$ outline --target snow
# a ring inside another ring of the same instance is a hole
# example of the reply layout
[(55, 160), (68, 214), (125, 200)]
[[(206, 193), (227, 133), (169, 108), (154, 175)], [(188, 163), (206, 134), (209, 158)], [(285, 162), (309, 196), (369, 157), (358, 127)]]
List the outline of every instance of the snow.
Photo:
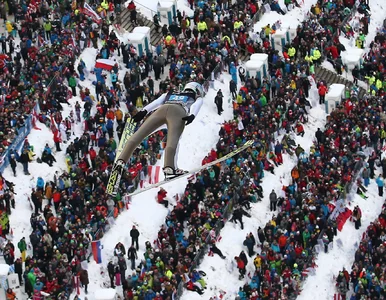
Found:
[(345, 85), (341, 84), (333, 84), (328, 87), (328, 93), (326, 96), (326, 98), (332, 98), (334, 99), (339, 98), (339, 101), (342, 95), (344, 95), (345, 87)]
[(263, 61), (257, 60), (250, 60), (245, 63), (245, 66), (248, 71), (249, 70), (260, 70), (263, 65), (264, 65)]
[(10, 265), (4, 264), (0, 264), (0, 276), (7, 276), (9, 272), (10, 267), (8, 266)]
[(250, 60), (259, 60), (264, 61), (268, 60), (268, 54), (262, 53), (255, 53), (251, 55)]
[[(174, 0), (176, 1), (170, 0), (158, 0), (160, 1), (155, 0), (151, 1), (141, 0), (135, 0), (135, 4), (138, 10), (145, 16), (152, 20), (153, 17), (156, 12), (158, 12), (158, 5), (159, 3), (161, 7), (168, 7), (170, 8), (174, 5), (172, 4), (176, 5), (177, 9), (181, 11), (181, 13), (189, 16), (193, 16), (194, 12), (190, 8), (188, 4), (187, 0)], [(126, 8), (129, 3), (131, 1), (126, 1), (125, 6)]]
[(112, 300), (116, 298), (116, 292), (114, 289), (110, 288), (108, 289), (100, 289), (95, 291), (95, 300)]
[[(286, 196), (282, 190), (282, 185), (288, 185), (291, 181), (291, 171), (298, 161), (286, 154), (283, 155), (284, 164), (275, 168), (275, 175), (265, 171), (262, 183), (264, 197), (261, 202), (255, 203), (251, 203), (250, 218), (243, 218), (244, 226), (244, 230), (240, 230), (240, 225), (229, 222), (226, 223), (220, 234), (222, 238), (216, 245), (223, 253), (226, 257), (225, 261), (217, 255), (212, 257), (206, 256), (198, 268), (207, 273), (205, 280), (207, 283), (207, 288), (202, 296), (193, 292), (185, 291), (181, 300), (209, 299), (210, 297), (219, 296), (221, 290), (227, 292), (223, 299), (234, 299), (240, 287), (249, 282), (251, 280), (247, 276), (240, 282), (238, 271), (234, 263), (234, 257), (239, 255), (242, 250), (246, 250), (243, 244), (246, 235), (251, 232), (256, 236), (258, 227), (264, 227), (267, 222), (271, 220), (274, 213), (269, 212), (269, 195), (274, 189), (278, 197)], [(315, 131), (319, 128), (323, 128), (326, 118), (323, 106), (317, 104), (318, 100), (316, 87), (314, 84), (310, 92), (310, 101), (313, 107), (310, 111), (308, 123), (304, 124), (305, 132), (304, 137), (296, 136), (296, 143), (301, 145), (308, 152), (313, 143)], [(246, 273), (254, 274), (254, 268), (253, 261), (249, 259)]]
[(148, 35), (150, 35), (151, 30), (150, 27), (144, 26), (138, 26), (140, 27), (136, 27), (133, 29), (133, 33), (138, 33)]
[[(102, 264), (105, 266), (112, 257), (114, 247), (118, 242), (122, 242), (126, 247), (131, 244), (130, 234), (129, 233), (132, 225), (136, 225), (141, 234), (139, 240), (140, 247), (138, 257), (143, 257), (143, 253), (145, 249), (145, 241), (153, 242), (157, 235), (159, 228), (164, 222), (168, 210), (156, 202), (156, 195), (159, 189), (153, 189), (133, 197), (129, 210), (124, 212), (116, 219), (116, 223), (102, 239), (101, 242), (103, 246), (102, 255)], [(216, 90), (210, 89), (204, 100), (204, 103), (197, 117), (191, 125), (186, 127), (180, 141), (178, 160), (178, 167), (188, 170), (196, 167), (201, 164), (202, 159), (215, 147), (219, 137), (218, 133), (221, 125), (224, 121), (232, 118), (233, 114), (231, 104), (225, 101), (223, 105), (224, 113), (219, 117), (216, 112), (216, 107), (213, 101), (216, 94)], [(187, 178), (183, 178), (163, 186), (168, 193), (169, 202), (175, 203), (174, 195), (183, 193), (187, 182)], [(90, 291), (99, 288), (103, 282), (100, 273), (100, 266), (92, 261), (89, 265)], [(224, 94), (224, 100), (228, 95), (227, 88), (230, 79), (226, 78), (224, 83), (215, 82), (215, 88), (221, 88)], [(158, 162), (159, 166), (163, 164), (163, 158)], [(162, 174), (160, 180), (164, 179)]]
[[(233, 257), (239, 254), (243, 248), (242, 244), (246, 234), (250, 232), (255, 234), (258, 227), (271, 220), (273, 213), (269, 212), (269, 194), (273, 188), (279, 197), (284, 195), (280, 187), (290, 182), (290, 171), (297, 162), (288, 155), (284, 155), (284, 164), (275, 169), (275, 175), (266, 172), (263, 180), (264, 196), (263, 201), (251, 205), (251, 218), (245, 218), (245, 228), (241, 231), (239, 225), (227, 222), (221, 233), (222, 239), (217, 245), (227, 257), (224, 261), (217, 256), (212, 257), (206, 256), (199, 267), (207, 273), (206, 280), (208, 287), (203, 295), (185, 291), (182, 298), (187, 300), (204, 299), (217, 295), (220, 290), (226, 291), (225, 299), (233, 299), (239, 287), (248, 282), (249, 278), (239, 281), (237, 270), (233, 263)], [(357, 231), (349, 220), (335, 239), (333, 249), (328, 253), (319, 253), (316, 262), (317, 266), (316, 273), (305, 281), (299, 299), (332, 299), (336, 288), (332, 279), (343, 268), (350, 269), (362, 234), (370, 223), (377, 217), (383, 203), (381, 198), (377, 196), (377, 186), (372, 180), (367, 192), (368, 200), (351, 194), (349, 208), (359, 205), (363, 215), (361, 228)], [(181, 169), (191, 169), (197, 166), (218, 141), (218, 133), (222, 123), (233, 118), (232, 107), (228, 100), (228, 86), (230, 78), (223, 74), (223, 82), (215, 81), (215, 88), (221, 88), (224, 94), (223, 115), (218, 117), (213, 100), (217, 92), (211, 88), (204, 100), (204, 104), (195, 121), (185, 129), (181, 139), (178, 162)], [(141, 231), (138, 257), (142, 257), (145, 241), (153, 241), (168, 212), (166, 208), (158, 204), (155, 199), (157, 190), (149, 190), (133, 198), (128, 210), (123, 212), (115, 221), (115, 223), (102, 239), (102, 266), (106, 266), (112, 255), (115, 245), (121, 241), (127, 248), (131, 243), (129, 232), (133, 224)], [(45, 164), (38, 164), (36, 160), (29, 165), (30, 176), (24, 175), (20, 163), (17, 167), (17, 178), (13, 177), (11, 169), (7, 168), (4, 173), (6, 179), (15, 183), (16, 201), (16, 208), (10, 216), (10, 223), (13, 230), (13, 242), (17, 243), (24, 235), (28, 243), (31, 229), (29, 220), (31, 213), (28, 197), (39, 176), (46, 180), (52, 180), (55, 172), (62, 172), (66, 170), (64, 151), (55, 154), (56, 161), (52, 168)], [(296, 137), (296, 142), (308, 151), (313, 142), (316, 129), (324, 127), (326, 116), (323, 106), (318, 105), (317, 91), (314, 86), (310, 93), (310, 100), (313, 107), (310, 112), (308, 123), (304, 125), (305, 129), (304, 137)], [(283, 30), (297, 27), (316, 0), (308, 0), (299, 8), (295, 8), (284, 16), (274, 12), (265, 13), (254, 27), (256, 33), (263, 27), (280, 19)], [(101, 275), (101, 267), (92, 260), (88, 266), (90, 281), (88, 299), (114, 299), (114, 289), (100, 289), (104, 282), (109, 281), (105, 272)], [(40, 156), (47, 142), (55, 153), (51, 130), (44, 125), (38, 122), (39, 130), (33, 130), (28, 137), (30, 144), (34, 146), (36, 157)], [(383, 0), (371, 0), (370, 5), (372, 16), (366, 43), (367, 47), (375, 37), (376, 27), (380, 27), (385, 17)], [(164, 186), (171, 202), (176, 203), (172, 196), (183, 193), (187, 182), (186, 177)], [(89, 71), (94, 67), (97, 50), (89, 47), (80, 55)], [(157, 11), (157, 1), (138, 0), (138, 9), (148, 17), (149, 10)], [(341, 55), (343, 59), (350, 59), (359, 52), (347, 38), (339, 38), (348, 50)], [(193, 15), (185, 0), (178, 0), (177, 8), (189, 15)], [(80, 97), (75, 97), (70, 100), (71, 106), (64, 106), (63, 117), (68, 115), (76, 101), (80, 101)], [(95, 80), (95, 75), (89, 73), (88, 80), (82, 84), (93, 92), (94, 88), (91, 82)], [(73, 130), (76, 137), (83, 132), (82, 124), (76, 124)], [(9, 266), (0, 264), (0, 275), (8, 274)], [(250, 261), (247, 267), (247, 272), (253, 272), (254, 266)], [(120, 38), (127, 41), (130, 33), (125, 33)], [(140, 40), (144, 39), (142, 34), (135, 34)], [(120, 70), (119, 79), (123, 78), (124, 72)], [(323, 63), (324, 67), (331, 68), (331, 64)], [(15, 255), (20, 256), (20, 251), (16, 248)], [(283, 0), (279, 0), (280, 6), (284, 8)], [(330, 88), (330, 92), (335, 94), (335, 89)], [(163, 157), (157, 164), (162, 165)], [(343, 74), (349, 78), (352, 74)], [(81, 290), (81, 298), (85, 296)]]
[[(269, 24), (273, 24), (277, 21), (281, 21), (281, 28), (286, 29), (296, 29), (300, 24), (306, 17), (312, 5), (316, 4), (317, 0), (309, 0), (303, 2), (305, 3), (300, 3), (302, 1), (298, 1), (302, 8), (296, 7), (292, 10), (284, 15), (281, 15), (276, 12), (271, 11), (264, 13), (260, 20), (254, 26), (254, 32), (260, 32), (262, 28)], [(280, 8), (285, 9), (284, 0), (279, 0)]]
[(128, 33), (126, 36), (128, 41), (132, 43), (142, 43), (145, 38), (145, 34), (143, 33)]

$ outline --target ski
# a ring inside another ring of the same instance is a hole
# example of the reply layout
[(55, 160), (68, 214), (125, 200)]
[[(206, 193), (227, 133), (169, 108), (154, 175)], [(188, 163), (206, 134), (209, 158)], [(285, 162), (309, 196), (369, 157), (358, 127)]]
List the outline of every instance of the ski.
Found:
[(106, 193), (111, 196), (115, 197), (117, 193), (124, 168), (124, 167), (117, 163), (117, 159), (120, 155), (123, 150), (124, 146), (132, 135), (135, 133), (136, 123), (132, 122), (132, 118), (128, 118), (125, 125), (119, 144), (117, 148), (115, 160), (112, 169), (108, 182), (106, 189)]
[(128, 194), (128, 196), (133, 196), (154, 188), (156, 188), (164, 184), (169, 183), (182, 178), (184, 177), (191, 176), (191, 175), (206, 169), (210, 167), (226, 160), (238, 154), (243, 151), (252, 146), (254, 142), (253, 140), (248, 141), (238, 148), (232, 151), (226, 155), (216, 160), (201, 166), (194, 169), (190, 170), (182, 175), (168, 180), (164, 180), (146, 187), (138, 189), (132, 193)]
[(136, 123), (129, 117), (126, 122), (125, 127), (122, 134), (119, 144), (116, 151), (116, 156), (114, 162), (115, 163), (117, 159), (120, 155), (123, 150), (124, 146), (132, 135), (134, 134), (136, 126)]

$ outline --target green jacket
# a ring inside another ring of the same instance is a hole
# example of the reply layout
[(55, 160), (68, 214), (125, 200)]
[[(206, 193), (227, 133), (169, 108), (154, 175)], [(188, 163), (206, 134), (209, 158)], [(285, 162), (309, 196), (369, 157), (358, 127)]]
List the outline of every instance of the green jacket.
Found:
[(44, 30), (47, 32), (51, 31), (52, 27), (51, 23), (49, 22), (45, 22), (44, 25)]
[(29, 282), (30, 280), (31, 285), (34, 286), (36, 281), (36, 277), (32, 270), (27, 274), (29, 275), (27, 275)]
[(76, 87), (76, 80), (72, 75), (69, 79), (69, 82), (68, 83), (70, 87)]
[(21, 239), (18, 243), (17, 245), (20, 251), (21, 252), (25, 251), (27, 248), (26, 244), (25, 239)]

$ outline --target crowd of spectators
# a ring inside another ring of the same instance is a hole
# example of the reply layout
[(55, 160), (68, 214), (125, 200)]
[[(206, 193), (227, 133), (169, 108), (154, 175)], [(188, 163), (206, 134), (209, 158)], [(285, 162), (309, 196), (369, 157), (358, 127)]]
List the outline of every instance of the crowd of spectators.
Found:
[[(204, 78), (209, 76), (215, 65), (214, 55), (206, 45), (200, 45), (202, 57), (198, 56), (197, 49), (185, 58), (183, 63), (173, 60), (157, 63), (163, 56), (162, 48), (158, 47), (159, 57), (152, 57), (148, 52), (143, 58), (135, 54), (130, 45), (119, 45), (114, 34), (108, 31), (107, 23), (103, 21), (99, 27), (89, 18), (78, 11), (75, 15), (65, 14), (66, 21), (57, 21), (59, 14), (54, 14), (51, 21), (45, 19), (44, 26), (36, 26), (37, 31), (46, 34), (40, 37), (52, 40), (43, 47), (42, 56), (53, 55), (52, 59), (61, 62), (61, 58), (51, 52), (51, 45), (62, 45), (65, 34), (59, 35), (71, 24), (76, 24), (74, 32), (75, 38), (73, 47), (82, 50), (84, 46), (89, 44), (95, 47), (98, 41), (102, 39), (104, 45), (96, 58), (108, 58), (114, 53), (122, 54), (124, 62), (130, 71), (122, 83), (117, 80), (118, 66), (114, 66), (109, 80), (100, 70), (96, 70), (95, 94), (86, 88), (80, 88), (79, 92), (82, 102), (75, 105), (75, 113), (66, 118), (61, 115), (62, 103), (68, 103), (67, 87), (71, 88), (73, 95), (77, 95), (79, 85), (85, 79), (87, 66), (81, 61), (75, 72), (74, 59), (63, 61), (62, 66), (55, 69), (55, 80), (48, 97), (39, 97), (41, 112), (38, 119), (54, 131), (54, 141), (58, 152), (65, 146), (68, 171), (61, 174), (57, 172), (52, 180), (45, 182), (40, 177), (38, 183), (31, 193), (30, 199), (35, 211), (31, 216), (31, 224), (33, 231), (30, 236), (32, 254), (24, 258), (25, 266), (21, 279), (24, 283), (26, 294), (37, 296), (42, 291), (50, 294), (58, 299), (67, 298), (73, 289), (73, 275), (80, 275), (82, 285), (88, 286), (88, 272), (81, 267), (81, 262), (88, 259), (91, 240), (100, 238), (109, 225), (109, 218), (116, 215), (123, 205), (121, 193), (114, 199), (107, 199), (104, 193), (108, 178), (106, 171), (111, 168), (117, 145), (113, 123), (117, 123), (116, 131), (119, 138), (125, 122), (124, 110), (119, 106), (124, 102), (130, 112), (135, 112), (137, 106), (153, 100), (161, 93), (174, 88), (178, 88), (188, 80), (196, 80), (203, 82)], [(128, 190), (138, 183), (133, 179), (146, 176), (147, 164), (154, 163), (154, 158), (159, 151), (164, 131), (147, 138), (131, 159), (129, 172), (125, 175), (122, 181), (121, 191)], [(173, 293), (183, 273), (177, 272), (171, 278), (170, 269), (176, 271), (177, 263), (168, 264), (169, 257), (165, 256), (162, 261), (168, 268), (160, 268), (160, 275), (167, 278), (162, 287), (163, 294)], [(169, 78), (160, 82), (159, 92), (154, 92), (154, 82), (147, 74), (153, 68), (157, 82), (167, 62), (171, 64)], [(68, 134), (76, 121), (84, 123), (84, 133), (71, 142)], [(189, 257), (193, 258), (194, 246), (185, 239), (177, 241), (183, 255), (186, 250)], [(148, 292), (148, 285), (141, 272), (139, 282), (132, 287), (131, 291)], [(230, 191), (223, 194), (225, 203), (233, 194), (233, 187), (229, 187)], [(38, 14), (32, 16), (32, 22), (37, 23), (40, 18), (50, 16)], [(125, 287), (130, 288), (130, 280), (126, 278), (122, 282)], [(90, 112), (97, 97), (95, 116)], [(217, 220), (214, 215), (207, 228)], [(151, 283), (157, 283), (155, 271)], [(216, 54), (226, 59), (228, 53)], [(176, 221), (175, 213), (171, 214), (170, 220)], [(175, 263), (180, 260), (174, 251)], [(209, 233), (202, 231), (203, 239)], [(184, 254), (182, 263), (187, 267)], [(181, 227), (176, 228), (180, 237)], [(147, 78), (145, 85), (139, 83)], [(180, 203), (187, 205), (185, 198)], [(160, 250), (164, 240), (160, 239)], [(25, 171), (28, 175), (28, 161)], [(27, 60), (35, 61), (27, 55)], [(159, 292), (156, 287), (152, 287), (154, 291)], [(14, 263), (11, 258), (7, 263)], [(220, 49), (225, 49), (223, 44)], [(109, 87), (110, 81), (113, 87)]]
[[(386, 60), (385, 62), (386, 44), (385, 34), (386, 30), (386, 21), (383, 25), (379, 30), (376, 35), (374, 40), (370, 44), (370, 50), (366, 55), (362, 66), (359, 71), (362, 77), (368, 80), (369, 88), (369, 92), (373, 95), (384, 96), (385, 92), (386, 85), (385, 72), (385, 68)], [(354, 70), (353, 75), (354, 77)]]
[[(243, 287), (239, 292), (240, 298), (251, 297), (254, 292), (261, 296), (285, 295), (290, 298), (295, 298), (299, 291), (299, 283), (306, 275), (305, 270), (313, 265), (313, 259), (315, 255), (313, 247), (317, 244), (319, 237), (326, 244), (331, 243), (336, 235), (337, 224), (328, 219), (330, 213), (329, 204), (339, 199), (346, 183), (352, 180), (354, 167), (358, 158), (357, 152), (369, 147), (374, 147), (374, 151), (367, 161), (367, 167), (370, 171), (370, 180), (374, 178), (375, 161), (379, 158), (380, 154), (378, 145), (381, 141), (380, 136), (381, 125), (379, 119), (380, 114), (385, 108), (378, 98), (357, 99), (354, 93), (350, 98), (345, 100), (331, 115), (324, 131), (318, 130), (315, 135), (316, 139), (308, 154), (299, 157), (297, 165), (291, 172), (292, 182), (289, 186), (282, 188), (286, 196), (278, 200), (279, 214), (258, 231), (259, 252), (254, 259), (256, 270), (252, 277), (251, 283)], [(375, 121), (370, 124), (363, 120), (368, 117)], [(327, 236), (320, 237), (322, 229)], [(381, 109), (373, 109), (381, 104)]]
[[(31, 4), (24, 9), (18, 9), (19, 12), (16, 23), (7, 22), (7, 37), (3, 33), (1, 38), (2, 50), (1, 61), (3, 62), (2, 67), (1, 79), (0, 122), (0, 155), (2, 156), (13, 141), (31, 113), (37, 101), (44, 99), (49, 85), (51, 81), (63, 67), (64, 57), (69, 58), (73, 57), (73, 46), (68, 42), (72, 35), (64, 29), (64, 25), (52, 15), (50, 20), (45, 21), (51, 25), (51, 42), (45, 38), (43, 28), (39, 23), (42, 18), (48, 17), (47, 13), (41, 12), (39, 8), (35, 17), (30, 19), (31, 14), (26, 11), (34, 4)], [(20, 45), (16, 45), (15, 37), (20, 38)]]
[[(13, 88), (20, 93), (27, 92), (6, 102), (24, 109), (43, 93), (53, 75), (58, 75), (54, 96), (41, 100), (42, 112), (39, 119), (49, 126), (54, 122), (47, 112), (54, 114), (58, 128), (64, 120), (67, 131), (72, 122), (85, 122), (85, 132), (67, 145), (66, 156), (68, 172), (56, 175), (52, 181), (37, 186), (30, 194), (35, 210), (31, 217), (32, 233), (30, 237), (33, 253), (26, 260), (24, 279), (26, 292), (30, 295), (43, 290), (61, 299), (72, 292), (72, 276), (79, 273), (83, 286), (88, 284), (87, 272), (81, 268), (81, 261), (88, 259), (90, 242), (109, 226), (108, 217), (115, 216), (123, 207), (122, 192), (135, 186), (134, 178), (146, 175), (147, 167), (159, 151), (164, 131), (145, 140), (131, 159), (129, 172), (122, 179), (121, 193), (114, 199), (108, 199), (103, 192), (109, 178), (105, 171), (111, 168), (117, 145), (113, 123), (117, 123), (118, 137), (122, 132), (125, 116), (119, 103), (125, 103), (130, 112), (170, 89), (180, 89), (187, 80), (204, 81), (220, 61), (226, 71), (238, 64), (237, 57), (239, 52), (266, 52), (269, 57), (271, 80), (248, 78), (234, 99), (234, 121), (225, 123), (220, 132), (220, 141), (203, 163), (227, 153), (247, 140), (254, 139), (256, 144), (248, 151), (226, 161), (226, 166), (215, 166), (202, 172), (189, 182), (182, 197), (167, 217), (154, 243), (147, 241), (145, 255), (139, 266), (132, 266), (132, 274), (122, 279), (125, 297), (131, 300), (134, 294), (155, 299), (160, 292), (164, 297), (175, 294), (179, 283), (183, 282), (189, 290), (202, 293), (206, 284), (202, 273), (190, 267), (197, 253), (206, 242), (210, 243), (211, 252), (224, 256), (216, 246), (215, 223), (223, 218), (229, 199), (237, 199), (233, 220), (243, 225), (242, 218), (248, 215), (249, 204), (262, 198), (261, 180), (264, 170), (274, 172), (274, 166), (283, 163), (281, 153), (286, 152), (299, 158), (298, 168), (292, 184), (285, 188), (286, 197), (278, 205), (280, 212), (278, 216), (257, 233), (262, 247), (259, 266), (253, 280), (260, 282), (257, 288), (243, 287), (241, 293), (251, 296), (254, 291), (274, 296), (281, 291), (271, 267), (289, 283), (283, 287), (289, 294), (297, 294), (297, 282), (310, 261), (311, 251), (320, 230), (327, 229), (331, 242), (334, 234), (334, 226), (326, 223), (328, 212), (325, 204), (339, 196), (339, 188), (351, 178), (338, 175), (349, 174), (353, 166), (353, 155), (359, 146), (354, 142), (345, 147), (338, 129), (347, 127), (346, 136), (351, 134), (351, 121), (359, 116), (359, 107), (366, 109), (362, 104), (350, 108), (346, 107), (332, 115), (334, 121), (318, 139), (308, 158), (301, 147), (293, 144), (290, 133), (304, 134), (302, 123), (307, 121), (308, 91), (311, 83), (307, 80), (312, 64), (321, 62), (313, 52), (320, 44), (322, 32), (313, 18), (299, 28), (296, 41), (286, 46), (287, 54), (292, 46), (297, 51), (290, 57), (282, 58), (266, 43), (255, 43), (245, 30), (258, 7), (255, 2), (249, 2), (242, 8), (225, 9), (227, 4), (212, 9), (208, 3), (201, 1), (192, 4), (195, 9), (194, 28), (189, 27), (189, 19), (180, 14), (172, 25), (162, 31), (165, 39), (156, 47), (156, 53), (138, 56), (130, 45), (119, 44), (114, 33), (109, 32), (108, 23), (104, 21), (99, 27), (79, 11), (75, 14), (61, 14), (67, 17), (60, 21), (59, 14), (49, 14), (49, 10), (28, 15), (35, 26), (23, 26), (27, 53), (25, 61), (30, 67), (20, 67), (20, 75), (12, 78), (21, 78)], [(80, 89), (84, 112), (81, 117), (81, 105), (77, 105), (74, 118), (68, 122), (61, 117), (61, 103), (67, 101), (67, 84), (76, 93), (76, 76), (81, 80), (85, 74), (82, 66), (75, 71), (74, 60), (66, 61), (65, 67), (60, 67), (69, 47), (82, 49), (89, 44), (95, 47), (100, 39), (105, 46), (99, 52), (99, 58), (109, 58), (112, 53), (122, 54), (124, 63), (130, 70), (121, 85), (114, 73), (120, 72), (116, 65), (108, 80), (98, 72), (94, 93), (86, 89)], [(333, 18), (326, 17), (336, 9), (326, 6), (323, 13), (316, 13), (317, 19), (334, 28)], [(165, 71), (165, 64), (170, 64), (169, 78), (160, 81), (157, 93), (149, 73), (153, 69), (157, 82)], [(352, 138), (362, 146), (364, 123), (359, 123)], [(42, 55), (30, 47), (42, 39), (50, 38), (52, 43), (44, 44)], [(126, 265), (119, 259), (117, 263), (108, 269), (109, 274), (126, 270)], [(76, 45), (69, 46), (73, 41), (66, 32), (70, 24), (75, 24)], [(37, 23), (42, 17), (51, 18), (51, 29), (46, 23), (42, 26)], [(97, 98), (97, 112), (92, 117), (93, 95)], [(283, 141), (276, 141), (277, 133), (286, 131)], [(274, 253), (272, 244), (279, 242), (279, 251)], [(71, 7), (63, 7), (64, 11), (71, 12)], [(346, 114), (351, 111), (357, 111), (358, 115)], [(33, 82), (22, 82), (33, 77)], [(32, 72), (22, 76), (21, 71)], [(15, 71), (19, 64), (15, 58)], [(334, 170), (339, 165), (343, 171)], [(306, 184), (306, 177), (313, 183)], [(327, 39), (333, 36), (327, 31)], [(45, 199), (49, 204), (42, 207)], [(52, 68), (43, 68), (47, 64)]]
[(352, 293), (349, 299), (352, 300), (356, 300), (366, 298), (377, 299), (381, 299), (386, 296), (385, 282), (386, 270), (385, 255), (386, 249), (386, 201), (382, 207), (382, 211), (375, 222), (371, 222), (365, 233), (355, 254), (355, 260), (352, 266), (350, 274), (345, 268), (340, 272), (336, 279), (336, 286), (342, 300), (348, 299), (347, 294), (350, 289)]

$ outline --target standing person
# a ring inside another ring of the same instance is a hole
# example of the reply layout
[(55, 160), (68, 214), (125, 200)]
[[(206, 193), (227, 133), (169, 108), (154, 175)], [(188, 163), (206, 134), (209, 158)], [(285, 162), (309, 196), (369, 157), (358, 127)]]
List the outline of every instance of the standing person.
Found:
[(320, 85), (318, 89), (319, 98), (319, 102), (320, 104), (324, 104), (325, 102), (325, 96), (328, 90), (326, 86), (322, 83), (324, 82), (320, 82)]
[(384, 182), (381, 173), (376, 180), (376, 182), (378, 186), (378, 193), (380, 197), (383, 197)]
[(112, 261), (113, 260), (110, 260), (107, 267), (108, 273), (110, 280), (111, 288), (115, 288), (114, 282), (115, 276), (115, 267)]
[(12, 153), (9, 161), (10, 161), (11, 168), (14, 175), (16, 178), (16, 170), (17, 162), (15, 156), (15, 155), (16, 154)]
[(277, 197), (277, 195), (273, 189), (272, 192), (271, 192), (269, 197), (270, 201), (270, 211), (273, 212), (271, 211), (276, 211)]
[(152, 76), (149, 76), (147, 82), (147, 84), (149, 88), (150, 95), (153, 96), (154, 94), (154, 80), (150, 77)]
[(218, 115), (221, 115), (223, 111), (222, 104), (223, 106), (223, 95), (221, 89), (218, 90), (220, 91), (218, 91), (214, 101), (217, 107)]
[(155, 14), (153, 18), (153, 22), (156, 28), (156, 32), (159, 33), (159, 31), (161, 28), (159, 21), (159, 18), (157, 14)]
[(24, 149), (22, 154), (20, 156), (20, 162), (21, 162), (23, 166), (23, 170), (25, 175), (30, 175), (28, 168), (28, 163), (29, 165), (30, 160), (29, 156), (28, 151), (27, 149)]
[(25, 237), (23, 237), (18, 243), (17, 245), (22, 257), (22, 262), (25, 262), (26, 252), (27, 246), (25, 241)]
[(81, 285), (81, 286), (85, 288), (85, 294), (88, 294), (88, 289), (87, 291), (89, 282), (88, 272), (87, 270), (81, 269), (79, 273), (79, 277)]
[(352, 218), (354, 222), (355, 226), (355, 229), (358, 230), (361, 226), (361, 220), (362, 214), (360, 209), (358, 205), (354, 208), (352, 215)]
[(61, 151), (60, 144), (62, 140), (61, 138), (61, 134), (59, 130), (55, 130), (54, 133), (54, 137), (53, 137), (56, 148), (56, 151), (59, 152)]
[(19, 258), (17, 258), (14, 264), (15, 273), (18, 274), (19, 284), (22, 285), (23, 283), (22, 277), (23, 271), (23, 263), (21, 259)]
[(244, 228), (244, 226), (242, 220), (242, 215), (243, 215), (242, 211), (240, 207), (238, 207), (234, 209), (233, 216), (231, 220), (232, 221), (235, 223), (237, 223), (237, 221), (239, 221), (241, 226), (242, 231)]
[(131, 264), (131, 269), (134, 270), (135, 270), (135, 260), (138, 259), (137, 252), (134, 246), (135, 245), (131, 245), (131, 246), (128, 250), (127, 256), (128, 254), (128, 259), (130, 260)]
[(73, 97), (77, 96), (76, 91), (76, 85), (77, 87), (76, 79), (74, 75), (73, 75), (69, 78), (68, 83), (68, 84), (72, 91), (72, 95)]
[(240, 273), (239, 278), (240, 280), (244, 278), (246, 272), (245, 265), (244, 261), (239, 257), (235, 256), (234, 260), (235, 258), (237, 265), (238, 270), (239, 268), (239, 275)]
[(358, 79), (360, 75), (360, 69), (359, 71), (358, 66), (355, 66), (353, 70), (352, 69), (353, 82), (356, 86), (358, 83)]
[(237, 96), (237, 85), (235, 81), (231, 80), (229, 84), (229, 88), (232, 95), (232, 99), (235, 100)]
[(133, 226), (130, 232), (130, 236), (132, 240), (132, 247), (135, 243), (136, 245), (136, 249), (138, 252), (139, 248), (138, 239), (140, 234), (138, 230), (137, 231), (136, 226), (133, 225)]

